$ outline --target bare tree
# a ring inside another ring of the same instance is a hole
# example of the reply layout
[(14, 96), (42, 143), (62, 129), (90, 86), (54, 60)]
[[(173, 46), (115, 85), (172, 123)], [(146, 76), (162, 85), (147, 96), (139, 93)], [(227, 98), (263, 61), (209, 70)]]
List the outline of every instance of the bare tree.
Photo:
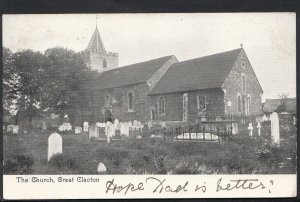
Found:
[(279, 93), (279, 95), (278, 95), (280, 99), (281, 104), (280, 111), (286, 111), (286, 105), (289, 94), (290, 93), (286, 93), (283, 92)]

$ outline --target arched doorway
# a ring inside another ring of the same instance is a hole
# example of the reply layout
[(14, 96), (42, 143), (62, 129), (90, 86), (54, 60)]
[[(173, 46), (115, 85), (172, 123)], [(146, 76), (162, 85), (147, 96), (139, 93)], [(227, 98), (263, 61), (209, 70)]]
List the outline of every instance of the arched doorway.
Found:
[(106, 109), (104, 113), (105, 121), (105, 122), (109, 122), (107, 121), (112, 122), (113, 122), (113, 116), (110, 110), (108, 109)]

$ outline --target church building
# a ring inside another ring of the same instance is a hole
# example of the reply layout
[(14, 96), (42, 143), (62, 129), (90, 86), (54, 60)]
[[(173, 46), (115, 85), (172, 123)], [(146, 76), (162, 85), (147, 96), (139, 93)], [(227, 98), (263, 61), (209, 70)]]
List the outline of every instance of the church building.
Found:
[(161, 121), (172, 122), (185, 122), (196, 123), (208, 117), (220, 117), (228, 115), (238, 115), (253, 116), (261, 114), (261, 98), (263, 91), (243, 47), (216, 54), (179, 62), (174, 55), (166, 56), (147, 61), (121, 67), (118, 67), (118, 53), (106, 52), (97, 26), (85, 52), (87, 56), (87, 63), (92, 69), (97, 70), (100, 74), (94, 85), (94, 102), (90, 120), (80, 120), (96, 122), (111, 121), (117, 119), (120, 121), (131, 121), (136, 120), (146, 123), (150, 121), (157, 122)]

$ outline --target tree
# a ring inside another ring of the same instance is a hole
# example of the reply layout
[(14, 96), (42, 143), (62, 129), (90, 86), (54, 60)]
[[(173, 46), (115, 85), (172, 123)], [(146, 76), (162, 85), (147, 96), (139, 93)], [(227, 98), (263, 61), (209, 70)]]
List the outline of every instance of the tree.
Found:
[(287, 107), (287, 102), (289, 94), (290, 93), (285, 93), (281, 92), (278, 96), (279, 96), (281, 104), (282, 105), (278, 106), (277, 111), (280, 112), (286, 111)]
[(2, 59), (3, 65), (3, 75), (2, 73), (3, 79), (3, 95), (2, 100), (3, 106), (3, 110), (10, 113), (13, 113), (14, 109), (14, 99), (16, 99), (15, 90), (14, 86), (16, 85), (17, 80), (17, 76), (15, 73), (16, 69), (14, 63), (14, 56), (10, 49), (4, 47), (3, 50), (3, 61)]
[(86, 65), (82, 55), (71, 50), (64, 48), (53, 48), (48, 50), (44, 53), (48, 59), (49, 63), (45, 72), (47, 82), (44, 84), (41, 99), (41, 106), (43, 109), (51, 111), (59, 114), (68, 113), (72, 122), (74, 122), (73, 118), (76, 110), (77, 110), (91, 101), (91, 94), (90, 90), (85, 86), (89, 86), (94, 80), (97, 76), (97, 72), (91, 71)]

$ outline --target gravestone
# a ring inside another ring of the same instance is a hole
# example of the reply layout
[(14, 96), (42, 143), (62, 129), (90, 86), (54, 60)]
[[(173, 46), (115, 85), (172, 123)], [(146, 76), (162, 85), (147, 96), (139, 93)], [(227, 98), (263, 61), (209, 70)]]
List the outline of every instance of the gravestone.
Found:
[(253, 135), (253, 128), (252, 123), (249, 123), (248, 129), (249, 131), (249, 136), (252, 137)]
[(81, 133), (82, 132), (82, 128), (80, 126), (76, 126), (75, 129), (75, 134)]
[(88, 132), (89, 127), (89, 123), (88, 122), (84, 122), (83, 125), (83, 130), (84, 132)]
[(261, 125), (259, 121), (257, 124), (258, 134), (258, 136), (261, 136)]
[(149, 129), (151, 129), (152, 125), (153, 127), (152, 121), (149, 121), (148, 124), (147, 124)]
[(114, 120), (114, 124), (117, 128), (119, 126), (119, 122), (118, 119), (116, 119)]
[(132, 127), (135, 129), (138, 127), (138, 122), (135, 120), (134, 119)]
[(94, 124), (92, 124), (89, 128), (88, 133), (89, 131), (89, 139), (94, 138), (98, 138), (99, 135), (98, 132), (97, 126)]
[(67, 132), (68, 131), (72, 130), (72, 127), (70, 123), (63, 123), (64, 128)]
[(45, 130), (43, 131), (47, 130), (47, 126), (46, 122), (42, 122), (42, 130)]
[(125, 121), (123, 128), (124, 126), (122, 133), (123, 134), (127, 136), (128, 138), (129, 136), (130, 131), (129, 124), (126, 122)]
[(131, 127), (133, 126), (131, 121), (129, 121), (128, 124), (129, 128), (133, 128)]
[(101, 161), (98, 165), (97, 172), (100, 173), (106, 173), (107, 170), (105, 166)]
[(296, 118), (297, 117), (293, 116), (293, 125), (296, 125)]
[(14, 127), (14, 125), (8, 125), (7, 128), (7, 132), (12, 132)]
[(164, 122), (161, 122), (161, 126), (162, 128), (166, 128), (166, 122), (162, 121)]
[(109, 135), (110, 138), (114, 136), (115, 136), (115, 128), (113, 124), (108, 124), (106, 130), (106, 136), (108, 137)]
[(50, 160), (53, 155), (58, 154), (62, 154), (62, 137), (57, 133), (52, 133), (48, 138), (48, 161)]
[(279, 145), (280, 141), (280, 136), (279, 125), (279, 121), (278, 114), (275, 112), (274, 112), (270, 115), (271, 125), (271, 139), (273, 144)]
[(18, 124), (17, 126), (16, 124), (13, 128), (13, 134), (18, 134), (19, 128)]

